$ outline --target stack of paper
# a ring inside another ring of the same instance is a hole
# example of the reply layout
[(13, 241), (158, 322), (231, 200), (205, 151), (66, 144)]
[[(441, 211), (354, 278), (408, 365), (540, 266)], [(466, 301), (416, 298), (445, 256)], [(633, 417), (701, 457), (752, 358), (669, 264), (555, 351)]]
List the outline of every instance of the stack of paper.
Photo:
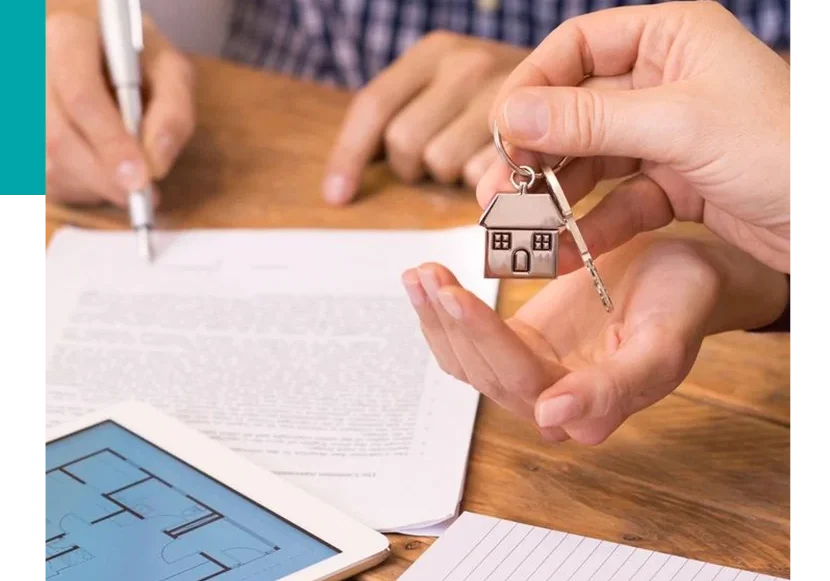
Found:
[(491, 305), (495, 303), (497, 284), (482, 278), (480, 229), (469, 228), (438, 232), (210, 231), (158, 233), (158, 259), (150, 266), (137, 257), (134, 234), (65, 229), (56, 234), (47, 255), (47, 425), (127, 399), (138, 399), (165, 410), (381, 531), (397, 531), (438, 524), (457, 514), (478, 398), (476, 391), (441, 372), (431, 357), (399, 280), (403, 269), (434, 260), (452, 268), (464, 284)]
[(399, 581), (707, 581), (785, 581), (782, 579), (628, 546), (465, 512), (427, 552), (409, 568)]

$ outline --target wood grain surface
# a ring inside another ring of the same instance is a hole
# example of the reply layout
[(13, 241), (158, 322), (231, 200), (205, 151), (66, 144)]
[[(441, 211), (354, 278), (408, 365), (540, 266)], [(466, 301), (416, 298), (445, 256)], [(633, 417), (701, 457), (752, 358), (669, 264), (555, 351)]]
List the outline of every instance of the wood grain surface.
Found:
[[(477, 418), (463, 503), (463, 509), (780, 576), (789, 576), (789, 335), (752, 335), (738, 332), (708, 338), (689, 378), (673, 395), (629, 420), (609, 441), (598, 447), (544, 444), (530, 425), (516, 419), (488, 401), (483, 401)], [(327, 208), (319, 194), (324, 162), (350, 98), (348, 94), (208, 59), (197, 58), (199, 124), (195, 136), (170, 176), (160, 184), (164, 199), (158, 218), (162, 228), (271, 228), (294, 227), (337, 228), (441, 228), (475, 223), (480, 212), (471, 191), (428, 184), (410, 187), (397, 182), (381, 161), (369, 170), (358, 202), (346, 208)], [(90, 228), (124, 228), (128, 222), (122, 212), (111, 208), (73, 209), (47, 204), (47, 243), (55, 229), (67, 223)], [(396, 579), (428, 546), (432, 540), (391, 534), (393, 554), (385, 564), (358, 577), (375, 581)], [(499, 298), (499, 312), (507, 317), (540, 287), (537, 282), (507, 281)], [(601, 188), (577, 209), (588, 207), (603, 193)]]

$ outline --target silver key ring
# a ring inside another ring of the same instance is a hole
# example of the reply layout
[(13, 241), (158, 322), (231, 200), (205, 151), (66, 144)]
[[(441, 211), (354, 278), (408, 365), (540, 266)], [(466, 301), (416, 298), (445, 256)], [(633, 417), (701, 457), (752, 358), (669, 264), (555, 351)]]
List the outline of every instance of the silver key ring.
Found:
[[(530, 180), (528, 188), (532, 187), (532, 184), (537, 180), (541, 180), (545, 176), (540, 172), (535, 172), (530, 166), (517, 164), (507, 153), (502, 140), (498, 127), (497, 121), (493, 122), (493, 132), (495, 148), (502, 159), (512, 171), (511, 177), (511, 181), (515, 186), (515, 174), (524, 176)], [(574, 159), (565, 155), (552, 169), (555, 175)]]

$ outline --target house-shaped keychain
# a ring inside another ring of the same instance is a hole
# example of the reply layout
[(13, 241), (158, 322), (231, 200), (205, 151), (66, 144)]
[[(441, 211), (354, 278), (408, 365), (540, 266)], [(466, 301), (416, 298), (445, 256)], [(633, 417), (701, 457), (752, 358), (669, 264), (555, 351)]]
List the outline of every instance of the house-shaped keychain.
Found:
[(485, 278), (555, 278), (557, 274), (558, 238), (560, 230), (565, 227), (565, 220), (550, 193), (497, 193), (481, 217), (478, 223), (486, 229)]
[[(496, 193), (479, 220), (479, 225), (486, 229), (485, 244), (485, 278), (542, 278), (553, 279), (557, 277), (559, 243), (559, 235), (562, 230), (568, 230), (606, 311), (613, 311), (613, 303), (594, 264), (591, 254), (580, 231), (567, 198), (555, 173), (569, 163), (570, 157), (563, 157), (556, 166), (544, 165), (540, 175), (531, 167), (518, 165), (509, 156), (503, 146), (496, 121), (493, 127), (495, 148), (511, 171), (510, 181), (517, 192)], [(546, 182), (548, 191), (541, 193), (531, 192), (538, 176)]]

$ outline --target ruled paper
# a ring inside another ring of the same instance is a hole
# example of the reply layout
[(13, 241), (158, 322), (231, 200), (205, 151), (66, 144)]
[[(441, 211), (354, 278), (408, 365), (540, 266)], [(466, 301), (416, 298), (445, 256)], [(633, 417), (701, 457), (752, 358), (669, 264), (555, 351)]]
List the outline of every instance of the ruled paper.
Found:
[(400, 577), (399, 581), (786, 581), (782, 579), (614, 543), (536, 527), (466, 512)]

